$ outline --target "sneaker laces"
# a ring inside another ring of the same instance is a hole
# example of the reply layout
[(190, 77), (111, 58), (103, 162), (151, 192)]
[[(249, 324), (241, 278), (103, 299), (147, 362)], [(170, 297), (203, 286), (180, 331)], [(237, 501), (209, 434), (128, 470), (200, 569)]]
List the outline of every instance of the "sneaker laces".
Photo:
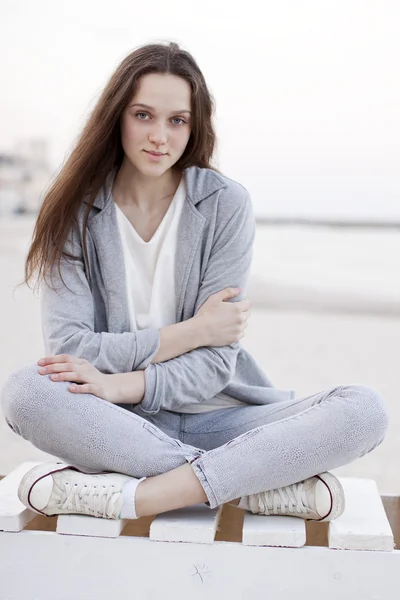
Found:
[(263, 492), (253, 495), (252, 496), (258, 500), (258, 507), (261, 513), (266, 515), (275, 514), (306, 513), (310, 512), (310, 508), (307, 504), (307, 497), (303, 482), (302, 482)]
[(113, 490), (114, 485), (106, 486), (102, 486), (82, 484), (83, 485), (66, 483), (64, 492), (65, 496), (61, 498), (62, 505), (62, 509), (71, 510), (97, 517), (108, 518), (118, 518), (119, 512), (115, 506), (122, 492)]

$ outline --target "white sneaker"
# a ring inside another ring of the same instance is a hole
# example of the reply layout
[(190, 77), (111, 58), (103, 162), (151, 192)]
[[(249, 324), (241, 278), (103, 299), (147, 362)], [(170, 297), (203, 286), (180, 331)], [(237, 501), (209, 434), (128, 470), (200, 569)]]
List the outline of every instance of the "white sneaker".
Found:
[(18, 490), (18, 497), (24, 505), (35, 512), (49, 516), (64, 514), (80, 514), (111, 519), (119, 519), (123, 502), (122, 489), (123, 485), (134, 478), (118, 473), (85, 473), (70, 465), (60, 462), (47, 462), (30, 469), (21, 480)]
[(343, 513), (345, 506), (344, 490), (339, 480), (332, 473), (326, 472), (297, 483), (279, 488), (247, 496), (250, 509), (254, 514), (273, 515), (281, 515), (299, 517), (306, 520), (325, 521), (330, 521), (337, 518)]

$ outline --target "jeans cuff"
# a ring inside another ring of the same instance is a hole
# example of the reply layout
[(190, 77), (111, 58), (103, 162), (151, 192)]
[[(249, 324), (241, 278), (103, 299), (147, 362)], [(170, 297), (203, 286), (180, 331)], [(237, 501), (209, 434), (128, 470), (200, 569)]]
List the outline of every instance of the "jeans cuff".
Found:
[(204, 503), (212, 509), (220, 505), (219, 504), (212, 488), (207, 480), (206, 476), (199, 462), (200, 462), (201, 458), (199, 457), (190, 463), (193, 470), (203, 488), (208, 500), (209, 501)]

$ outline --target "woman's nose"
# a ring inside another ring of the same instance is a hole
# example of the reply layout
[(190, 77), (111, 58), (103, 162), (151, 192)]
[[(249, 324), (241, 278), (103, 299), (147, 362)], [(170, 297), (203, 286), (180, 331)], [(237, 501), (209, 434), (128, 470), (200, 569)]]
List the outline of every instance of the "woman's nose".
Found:
[(160, 145), (166, 143), (167, 139), (167, 135), (165, 127), (162, 125), (155, 125), (152, 129), (149, 134), (149, 141), (157, 145)]

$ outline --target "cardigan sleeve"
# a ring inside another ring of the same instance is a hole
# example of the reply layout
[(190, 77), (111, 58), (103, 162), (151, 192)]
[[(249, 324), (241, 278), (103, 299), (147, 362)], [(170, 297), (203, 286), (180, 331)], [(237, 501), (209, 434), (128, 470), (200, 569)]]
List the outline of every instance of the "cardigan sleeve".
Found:
[(132, 332), (115, 333), (94, 331), (94, 305), (93, 298), (85, 270), (82, 247), (77, 227), (72, 227), (64, 247), (65, 251), (75, 258), (62, 257), (60, 265), (61, 279), (56, 263), (51, 270), (50, 285), (43, 279), (40, 288), (40, 305), (42, 329), (45, 351), (48, 355), (68, 354), (86, 359), (104, 374), (128, 372), (146, 368), (158, 351), (160, 344), (160, 334), (158, 328), (149, 328)]
[[(235, 373), (237, 356), (239, 351), (239, 342), (220, 347), (201, 347), (162, 363), (148, 365), (145, 371), (145, 394), (140, 406), (143, 411), (150, 414), (157, 413), (160, 409), (177, 411), (186, 404), (199, 403), (214, 396), (225, 388)], [(241, 196), (240, 204), (214, 243), (196, 301), (195, 314), (211, 295), (228, 287), (241, 287), (240, 294), (229, 301), (236, 302), (246, 298), (246, 288), (251, 265), (255, 230), (255, 223), (252, 204), (249, 196), (246, 191), (246, 197)]]

